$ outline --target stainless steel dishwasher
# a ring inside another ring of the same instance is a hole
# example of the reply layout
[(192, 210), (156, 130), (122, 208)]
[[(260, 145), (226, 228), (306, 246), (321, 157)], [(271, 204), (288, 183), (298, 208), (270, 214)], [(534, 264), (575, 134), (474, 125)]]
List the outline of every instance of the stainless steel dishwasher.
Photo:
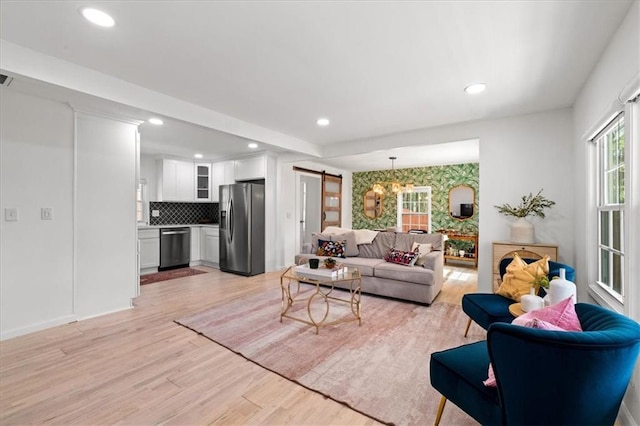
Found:
[(164, 228), (160, 230), (160, 263), (159, 270), (165, 270), (189, 265), (190, 259), (190, 228), (186, 227), (181, 227), (177, 228)]

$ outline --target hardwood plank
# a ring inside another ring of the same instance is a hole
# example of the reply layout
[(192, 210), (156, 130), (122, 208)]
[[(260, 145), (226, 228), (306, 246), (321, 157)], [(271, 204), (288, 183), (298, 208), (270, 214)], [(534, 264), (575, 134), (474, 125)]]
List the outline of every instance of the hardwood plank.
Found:
[[(275, 272), (248, 278), (224, 273), (212, 268), (198, 267), (208, 273), (143, 286), (133, 309), (64, 325), (0, 342), (0, 425), (49, 423), (64, 424), (316, 424), (373, 425), (375, 421), (345, 406), (295, 384), (250, 362), (219, 345), (173, 322), (176, 319), (279, 285), (279, 273)], [(446, 265), (445, 270), (449, 277), (436, 301), (459, 304), (463, 293), (475, 291), (477, 282), (474, 269)]]

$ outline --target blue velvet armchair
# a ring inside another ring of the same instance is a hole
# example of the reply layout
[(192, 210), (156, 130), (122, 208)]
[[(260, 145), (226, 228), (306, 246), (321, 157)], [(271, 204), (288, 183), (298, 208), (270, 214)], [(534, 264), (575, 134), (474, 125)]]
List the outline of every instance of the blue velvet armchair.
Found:
[[(575, 308), (584, 332), (547, 331), (503, 323), (494, 323), (488, 329), (487, 340), (431, 354), (430, 377), (432, 386), (441, 393), (442, 397), (435, 424), (439, 423), (447, 399), (483, 425), (613, 425), (640, 352), (640, 325), (629, 318), (595, 305), (580, 303)], [(485, 387), (482, 381), (486, 379), (489, 362), (493, 365), (498, 387)]]
[[(492, 323), (499, 322), (510, 323), (514, 318), (509, 311), (509, 306), (515, 302), (508, 298), (492, 293), (471, 293), (463, 296), (462, 301), (462, 310), (469, 316), (464, 335), (466, 338), (472, 321), (474, 321), (484, 329), (487, 330)], [(549, 260), (549, 271), (548, 276), (550, 280), (555, 276), (560, 276), (559, 269), (564, 267), (567, 281), (575, 281), (575, 270), (571, 266)], [(506, 258), (501, 261), (499, 265), (500, 276), (503, 277), (506, 271), (506, 268), (512, 259)], [(528, 263), (532, 263), (538, 259), (522, 259)]]

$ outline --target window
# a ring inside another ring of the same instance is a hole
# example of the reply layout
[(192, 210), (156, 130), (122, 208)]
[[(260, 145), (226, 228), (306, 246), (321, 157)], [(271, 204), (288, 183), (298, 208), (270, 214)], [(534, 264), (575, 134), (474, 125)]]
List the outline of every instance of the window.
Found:
[(148, 214), (147, 185), (147, 180), (143, 177), (139, 182), (136, 193), (136, 218), (137, 222), (147, 223)]
[(398, 193), (397, 198), (397, 226), (402, 228), (402, 232), (408, 232), (411, 230), (423, 230), (431, 233), (431, 187), (415, 187), (412, 193)]
[(621, 113), (594, 138), (597, 148), (597, 163), (598, 173), (597, 216), (598, 220), (597, 231), (598, 254), (597, 259), (597, 283), (622, 302), (625, 290), (624, 282), (625, 254), (624, 250), (625, 220), (624, 214), (625, 200), (625, 136), (624, 117)]

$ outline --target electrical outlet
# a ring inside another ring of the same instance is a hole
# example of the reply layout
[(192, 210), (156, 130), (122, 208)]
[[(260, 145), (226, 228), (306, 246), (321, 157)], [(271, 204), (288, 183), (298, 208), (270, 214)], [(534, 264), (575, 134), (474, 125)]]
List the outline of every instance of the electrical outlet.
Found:
[(53, 220), (53, 208), (41, 208), (41, 220)]
[(5, 208), (5, 221), (7, 222), (11, 222), (18, 221), (18, 209), (16, 208)]
[(152, 217), (159, 217), (160, 215), (160, 214), (159, 210), (152, 210)]

